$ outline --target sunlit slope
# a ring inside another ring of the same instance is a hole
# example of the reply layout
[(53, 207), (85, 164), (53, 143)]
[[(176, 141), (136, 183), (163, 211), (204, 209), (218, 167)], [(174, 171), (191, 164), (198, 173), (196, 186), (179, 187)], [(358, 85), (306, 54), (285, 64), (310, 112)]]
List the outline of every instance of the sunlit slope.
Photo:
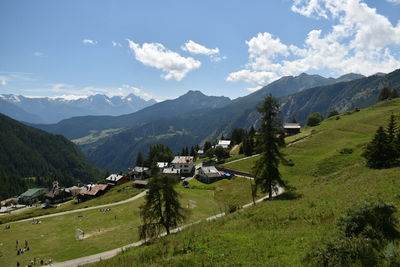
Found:
[[(400, 167), (383, 170), (375, 170), (367, 168), (361, 154), (364, 146), (372, 137), (378, 126), (385, 125), (390, 114), (395, 113), (400, 123), (400, 99), (380, 103), (370, 108), (324, 121), (321, 125), (314, 128), (314, 133), (308, 138), (284, 149), (284, 153), (296, 164), (292, 167), (281, 167), (282, 176), (294, 190), (277, 200), (260, 204), (253, 208), (236, 213), (214, 222), (202, 224), (186, 231), (158, 241), (151, 245), (131, 250), (113, 259), (95, 265), (100, 266), (110, 266), (114, 264), (121, 266), (131, 266), (132, 262), (139, 262), (144, 265), (209, 265), (230, 266), (235, 265), (254, 266), (299, 266), (305, 254), (315, 245), (334, 234), (336, 220), (349, 208), (365, 200), (378, 197), (385, 201), (392, 202), (400, 208)], [(230, 166), (244, 170), (251, 170), (254, 159), (235, 163)], [(351, 154), (340, 153), (345, 148), (354, 150)]]

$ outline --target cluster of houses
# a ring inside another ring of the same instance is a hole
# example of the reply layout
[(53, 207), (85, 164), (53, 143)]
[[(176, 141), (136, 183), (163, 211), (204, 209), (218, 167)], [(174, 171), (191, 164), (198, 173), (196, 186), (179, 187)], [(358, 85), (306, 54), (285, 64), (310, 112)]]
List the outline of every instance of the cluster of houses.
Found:
[(56, 180), (55, 183), (54, 181), (51, 189), (41, 187), (35, 188), (31, 188), (15, 198), (11, 198), (1, 201), (1, 207), (0, 213), (6, 213), (14, 209), (40, 202), (44, 203), (46, 208), (50, 206), (50, 205), (64, 202), (76, 198), (78, 202), (80, 202), (97, 197), (107, 192), (110, 187), (129, 181), (125, 176), (113, 174), (106, 178), (107, 184), (88, 184), (80, 187), (76, 186), (61, 188)]

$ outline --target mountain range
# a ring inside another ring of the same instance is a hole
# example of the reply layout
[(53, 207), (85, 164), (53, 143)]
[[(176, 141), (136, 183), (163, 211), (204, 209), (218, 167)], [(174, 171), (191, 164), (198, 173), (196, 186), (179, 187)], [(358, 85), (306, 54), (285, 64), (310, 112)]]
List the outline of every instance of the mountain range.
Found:
[[(67, 119), (55, 124), (45, 125), (32, 125), (52, 133), (61, 134), (79, 143), (81, 148), (99, 168), (112, 171), (124, 171), (127, 167), (132, 166), (138, 152), (146, 153), (151, 145), (157, 143), (163, 143), (169, 146), (177, 154), (183, 147), (202, 143), (207, 140), (214, 140), (223, 134), (228, 136), (235, 127), (248, 128), (253, 125), (257, 126), (259, 115), (256, 108), (268, 93), (278, 97), (282, 105), (282, 120), (287, 121), (294, 117), (303, 124), (308, 115), (316, 111), (326, 115), (328, 111), (334, 109), (343, 112), (359, 107), (367, 107), (377, 102), (380, 89), (385, 86), (400, 89), (400, 70), (387, 74), (382, 74), (366, 77), (356, 74), (348, 74), (335, 79), (314, 75), (302, 74), (296, 77), (290, 76), (284, 77), (249, 95), (232, 100), (224, 97), (207, 96), (198, 91), (190, 91), (184, 95), (175, 99), (158, 103), (134, 113), (120, 116), (86, 116)], [(99, 136), (95, 138), (87, 138), (95, 134)], [(105, 135), (101, 134), (108, 131), (113, 133)]]
[(133, 94), (124, 97), (118, 96), (109, 97), (105, 95), (98, 94), (76, 99), (70, 99), (59, 97), (56, 98), (44, 97), (35, 98), (9, 94), (0, 94), (0, 112), (17, 120), (32, 123), (56, 123), (64, 119), (78, 116), (93, 115), (110, 115), (114, 116), (132, 113), (151, 105), (158, 103), (153, 99), (145, 100)]

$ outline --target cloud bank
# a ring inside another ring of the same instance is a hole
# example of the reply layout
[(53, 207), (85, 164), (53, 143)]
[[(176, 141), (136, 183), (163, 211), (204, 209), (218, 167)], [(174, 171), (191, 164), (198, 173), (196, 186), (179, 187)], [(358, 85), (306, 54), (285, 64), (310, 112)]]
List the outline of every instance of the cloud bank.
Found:
[[(337, 22), (328, 32), (324, 33), (319, 29), (315, 29), (309, 32), (301, 47), (285, 44), (277, 37), (267, 32), (261, 33), (247, 41), (248, 51), (248, 61), (244, 69), (229, 74), (226, 81), (235, 82), (244, 82), (258, 86), (265, 85), (285, 75), (297, 75), (303, 72), (314, 70), (329, 70), (338, 75), (351, 72), (369, 75), (379, 72), (388, 72), (400, 67), (399, 53), (400, 55), (400, 23), (394, 25), (385, 17), (377, 13), (375, 9), (369, 7), (360, 0), (295, 0), (291, 8), (293, 12), (314, 19), (324, 19)], [(391, 0), (396, 3), (399, 0)]]

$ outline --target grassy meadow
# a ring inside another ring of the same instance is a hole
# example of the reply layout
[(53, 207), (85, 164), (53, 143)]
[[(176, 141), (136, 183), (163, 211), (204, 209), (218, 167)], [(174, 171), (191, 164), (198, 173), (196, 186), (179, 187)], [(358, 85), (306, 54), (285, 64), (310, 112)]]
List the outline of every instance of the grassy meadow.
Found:
[[(102, 212), (98, 209), (41, 219), (41, 224), (34, 224), (30, 221), (10, 224), (10, 229), (6, 229), (4, 224), (0, 230), (0, 266), (15, 266), (17, 261), (26, 265), (33, 258), (46, 260), (51, 259), (58, 262), (85, 256), (112, 249), (134, 242), (138, 240), (137, 227), (140, 223), (139, 212), (139, 206), (143, 203), (144, 197), (131, 202), (110, 207), (110, 211)], [(222, 180), (212, 186), (204, 185), (195, 180), (190, 181), (194, 188), (185, 188), (179, 184), (177, 188), (181, 196), (181, 205), (188, 210), (188, 223), (196, 221), (225, 211), (230, 203), (244, 204), (249, 202), (247, 197), (235, 199), (238, 191), (243, 190), (243, 196), (248, 195), (246, 190), (251, 190), (243, 185), (248, 185), (248, 180), (239, 177), (232, 180)], [(120, 200), (116, 197), (117, 191), (131, 185), (125, 184), (114, 190), (103, 196), (103, 199), (98, 198), (95, 203), (85, 202), (87, 204), (104, 204), (105, 200), (114, 201)], [(25, 239), (28, 240), (30, 251), (18, 256), (16, 252), (15, 241), (19, 240), (21, 249)], [(84, 240), (75, 240), (75, 231), (78, 228), (84, 231)], [(124, 191), (130, 191), (127, 187)]]
[(117, 202), (130, 198), (138, 194), (144, 190), (132, 188), (133, 182), (129, 182), (124, 184), (116, 186), (110, 189), (107, 193), (96, 198), (81, 203), (75, 204), (75, 200), (72, 200), (56, 205), (55, 208), (44, 209), (40, 207), (36, 207), (32, 208), (13, 214), (0, 216), (0, 222), (3, 223), (41, 216), (60, 212), (85, 208), (106, 204)]
[[(95, 266), (254, 266), (302, 266), (308, 264), (303, 261), (305, 254), (321, 244), (325, 240), (336, 234), (336, 220), (350, 208), (367, 200), (379, 198), (384, 201), (393, 203), (400, 209), (400, 168), (377, 170), (367, 168), (361, 155), (364, 145), (371, 140), (378, 126), (386, 126), (390, 114), (395, 113), (400, 124), (400, 99), (380, 103), (373, 107), (326, 120), (319, 126), (313, 128), (312, 135), (302, 141), (282, 149), (287, 158), (293, 160), (294, 166), (280, 166), (282, 176), (291, 189), (276, 200), (263, 202), (251, 208), (237, 212), (213, 222), (203, 223), (171, 236), (157, 240), (153, 244), (129, 250), (111, 259), (91, 264)], [(245, 171), (251, 170), (256, 158), (252, 158), (226, 165)], [(354, 151), (350, 154), (342, 153), (344, 148)], [(396, 215), (400, 220), (400, 215), (397, 211)]]

